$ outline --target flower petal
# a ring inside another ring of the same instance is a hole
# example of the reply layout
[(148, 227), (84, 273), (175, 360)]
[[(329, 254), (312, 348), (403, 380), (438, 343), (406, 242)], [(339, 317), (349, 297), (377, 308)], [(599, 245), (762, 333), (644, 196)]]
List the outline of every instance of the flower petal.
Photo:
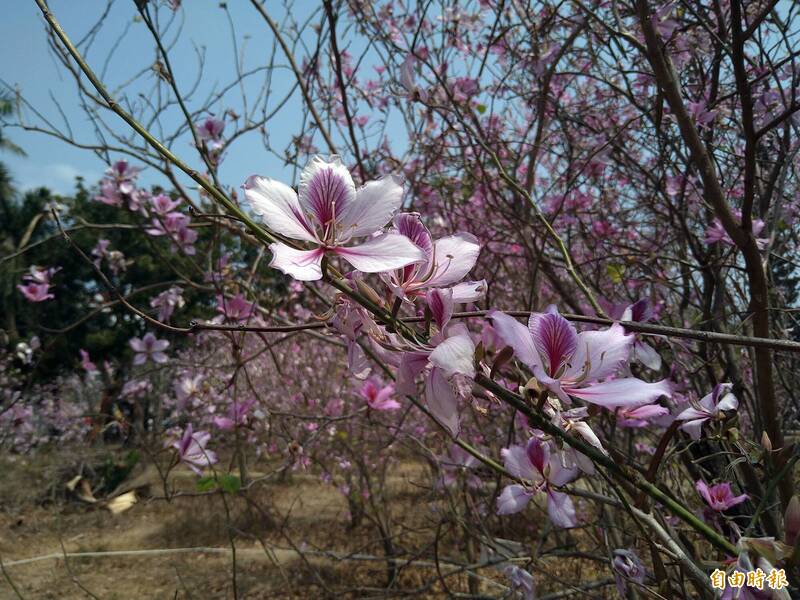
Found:
[(417, 391), (415, 379), (425, 368), (428, 362), (428, 353), (407, 352), (402, 354), (397, 376), (395, 389), (398, 394), (407, 395), (415, 395)]
[(402, 204), (403, 188), (400, 179), (393, 175), (389, 175), (377, 180), (368, 182), (356, 191), (354, 200), (349, 204), (343, 212), (337, 208), (338, 222), (341, 228), (343, 239), (369, 235), (379, 230), (387, 223)]
[(549, 376), (555, 376), (563, 364), (567, 362), (576, 350), (578, 335), (574, 327), (552, 307), (547, 312), (532, 314), (529, 321), (529, 327), (533, 340), (534, 346), (540, 355), (547, 358)]
[(260, 216), (269, 229), (290, 238), (313, 242), (317, 240), (313, 229), (308, 223), (302, 212), (297, 195), (292, 188), (280, 182), (270, 178), (254, 175), (247, 178), (243, 187), (246, 199), (254, 213)]
[(533, 342), (529, 329), (520, 323), (514, 318), (499, 311), (494, 310), (487, 313), (487, 318), (491, 320), (494, 329), (498, 336), (506, 345), (511, 346), (517, 359), (521, 361), (532, 369), (537, 365), (540, 365), (540, 359)]
[(623, 363), (628, 360), (635, 336), (626, 334), (622, 326), (616, 323), (606, 330), (581, 332), (578, 336), (577, 346), (571, 361), (571, 366), (565, 374), (565, 378), (573, 378), (580, 377), (587, 381), (595, 381), (609, 376), (615, 373)]
[(394, 218), (393, 222), (395, 228), (398, 233), (407, 237), (428, 255), (432, 252), (433, 246), (432, 237), (428, 229), (422, 222), (419, 213), (398, 213)]
[(471, 377), (475, 377), (474, 359), (475, 347), (474, 343), (469, 335), (456, 335), (447, 338), (438, 345), (429, 356), (430, 362), (435, 366), (441, 369), (445, 375), (449, 377), (457, 373)]
[(548, 490), (548, 498), (547, 505), (548, 515), (552, 523), (557, 526), (565, 528), (571, 528), (577, 526), (577, 519), (574, 505), (571, 499), (567, 494), (553, 490)]
[(457, 436), (459, 432), (459, 421), (457, 399), (454, 393), (451, 385), (443, 375), (440, 369), (434, 367), (430, 372), (426, 380), (425, 392), (427, 405), (431, 413), (453, 436)]
[(566, 393), (582, 400), (608, 408), (615, 407), (628, 407), (655, 402), (659, 398), (663, 396), (671, 397), (673, 386), (666, 380), (653, 383), (648, 383), (636, 378), (621, 378), (613, 380), (595, 384), (582, 388), (574, 388), (563, 386)]
[(453, 303), (462, 304), (476, 302), (484, 298), (487, 290), (487, 283), (485, 279), (483, 280), (459, 283), (451, 288), (453, 295)]
[(305, 281), (312, 281), (321, 279), (322, 275), (321, 263), (324, 252), (321, 248), (305, 251), (295, 249), (281, 243), (274, 243), (269, 246), (273, 256), (269, 266), (280, 270), (298, 280)]
[(465, 277), (474, 266), (477, 261), (481, 246), (478, 239), (472, 234), (462, 232), (437, 240), (434, 244), (433, 254), (431, 258), (433, 265), (429, 265), (425, 271), (432, 271), (431, 275), (427, 282), (429, 287), (442, 287), (456, 283)]
[(526, 447), (515, 445), (501, 450), (501, 456), (504, 461), (504, 466), (507, 471), (516, 477), (535, 482), (541, 481), (541, 474), (535, 468), (531, 461), (528, 453)]
[(530, 493), (524, 486), (517, 484), (512, 484), (504, 488), (497, 500), (497, 515), (513, 514), (522, 511), (527, 505), (532, 497)]
[(339, 247), (334, 249), (335, 253), (341, 256), (351, 264), (357, 270), (368, 273), (376, 273), (399, 268), (412, 263), (424, 260), (424, 253), (407, 238), (395, 233), (386, 233), (371, 239), (363, 244), (353, 247)]
[(448, 289), (437, 289), (429, 290), (426, 296), (427, 304), (435, 323), (440, 331), (444, 330), (452, 315), (454, 307), (452, 296), (452, 290)]
[(344, 214), (356, 197), (355, 186), (349, 171), (338, 156), (332, 156), (327, 159), (318, 155), (313, 157), (301, 174), (299, 186), (299, 202), (304, 212), (313, 216), (319, 226), (323, 227), (332, 222), (338, 220), (338, 216)]

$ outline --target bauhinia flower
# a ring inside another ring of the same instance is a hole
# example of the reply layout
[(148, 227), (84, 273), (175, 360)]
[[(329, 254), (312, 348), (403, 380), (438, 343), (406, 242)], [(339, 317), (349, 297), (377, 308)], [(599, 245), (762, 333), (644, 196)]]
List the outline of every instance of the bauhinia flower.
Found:
[(551, 306), (543, 313), (532, 313), (527, 328), (513, 318), (499, 311), (492, 311), (488, 316), (501, 339), (514, 350), (515, 356), (529, 368), (539, 383), (568, 404), (572, 396), (608, 408), (637, 406), (653, 402), (663, 396), (672, 396), (672, 386), (666, 379), (652, 384), (633, 377), (610, 378), (629, 360), (634, 338), (617, 323), (604, 330), (576, 332), (575, 328)]
[(238, 294), (231, 298), (227, 298), (221, 295), (217, 295), (217, 311), (226, 317), (226, 319), (234, 321), (244, 321), (252, 318), (255, 314), (256, 302), (248, 302), (242, 294)]
[[(299, 194), (285, 184), (269, 178), (255, 175), (248, 178), (243, 187), (246, 198), (254, 212), (259, 215), (271, 230), (286, 237), (313, 245), (314, 249), (300, 250), (279, 242), (269, 245), (273, 255), (270, 265), (299, 280), (312, 281), (322, 278), (321, 260), (327, 254), (341, 256), (358, 271), (372, 273), (401, 268), (409, 264), (425, 260), (425, 253), (405, 236), (392, 232), (376, 235), (402, 204), (403, 188), (393, 175), (369, 182), (356, 190), (350, 173), (338, 157), (324, 158), (315, 155), (300, 175)], [(353, 246), (347, 245), (353, 238), (374, 236), (362, 244)]]
[(248, 415), (257, 402), (253, 399), (247, 401), (234, 403), (229, 406), (227, 417), (216, 416), (212, 419), (215, 426), (224, 431), (230, 431), (239, 426), (246, 425), (248, 420)]
[(469, 233), (461, 232), (433, 241), (429, 231), (422, 222), (418, 213), (398, 213), (393, 220), (394, 231), (408, 238), (424, 252), (426, 257), (424, 262), (408, 265), (401, 269), (382, 276), (398, 298), (412, 298), (425, 295), (427, 289), (452, 287), (454, 303), (476, 302), (486, 294), (486, 280), (459, 283), (472, 269), (477, 261), (481, 247), (476, 237)]
[(634, 582), (640, 584), (644, 582), (646, 575), (646, 570), (641, 560), (635, 552), (625, 549), (616, 549), (613, 553), (612, 566), (614, 573), (616, 584), (620, 597), (625, 598), (627, 589), (628, 582)]
[(417, 346), (403, 353), (399, 368), (396, 388), (398, 393), (412, 395), (416, 393), (415, 378), (428, 368), (425, 380), (425, 395), (427, 404), (433, 416), (455, 436), (460, 430), (457, 398), (450, 380), (456, 375), (461, 375), (471, 378), (475, 377), (474, 357), (475, 345), (469, 332), (463, 323), (450, 324), (454, 304), (451, 289), (435, 289), (429, 291), (426, 298), (429, 309), (438, 331), (425, 346)]
[(685, 422), (679, 427), (688, 433), (693, 440), (700, 440), (703, 423), (724, 417), (723, 411), (730, 411), (738, 409), (738, 400), (730, 391), (733, 387), (731, 383), (722, 383), (715, 386), (711, 392), (705, 396), (697, 403), (678, 414), (675, 420)]
[(135, 353), (133, 363), (135, 365), (141, 365), (147, 362), (148, 359), (160, 364), (167, 362), (168, 358), (164, 351), (169, 345), (169, 341), (157, 339), (153, 333), (149, 332), (140, 339), (135, 337), (128, 342)]
[(378, 411), (393, 411), (398, 409), (402, 406), (393, 398), (395, 391), (394, 385), (388, 385), (382, 386), (378, 380), (374, 379), (369, 379), (364, 382), (359, 391), (360, 395), (364, 398), (371, 409)]
[(85, 350), (81, 348), (79, 352), (81, 359), (81, 367), (89, 374), (93, 374), (98, 372), (98, 368), (91, 360), (89, 353)]
[(54, 294), (50, 292), (51, 285), (50, 280), (54, 273), (58, 271), (59, 267), (42, 269), (32, 265), (28, 274), (23, 277), (23, 283), (16, 286), (26, 299), (31, 302), (40, 302), (55, 298)]
[(507, 485), (502, 491), (497, 501), (498, 514), (511, 514), (522, 511), (536, 493), (544, 490), (547, 494), (547, 508), (550, 519), (557, 526), (567, 528), (574, 527), (577, 523), (575, 509), (570, 496), (556, 489), (576, 479), (578, 475), (578, 468), (565, 466), (561, 453), (551, 447), (550, 443), (544, 440), (544, 433), (534, 430), (534, 435), (525, 446), (514, 445), (501, 451), (506, 470), (527, 483)]
[(218, 462), (216, 454), (212, 451), (207, 449), (206, 447), (211, 437), (209, 433), (202, 431), (194, 432), (191, 424), (188, 424), (180, 440), (176, 441), (172, 445), (178, 452), (178, 460), (182, 462), (198, 475), (202, 474), (202, 469)]
[(195, 125), (195, 129), (199, 139), (203, 141), (209, 150), (214, 151), (219, 150), (223, 145), (221, 137), (225, 127), (224, 120), (210, 116)]
[(696, 490), (711, 508), (716, 511), (721, 512), (741, 503), (748, 499), (748, 494), (742, 494), (738, 496), (734, 496), (729, 482), (724, 482), (709, 486), (702, 480), (698, 480), (695, 485)]

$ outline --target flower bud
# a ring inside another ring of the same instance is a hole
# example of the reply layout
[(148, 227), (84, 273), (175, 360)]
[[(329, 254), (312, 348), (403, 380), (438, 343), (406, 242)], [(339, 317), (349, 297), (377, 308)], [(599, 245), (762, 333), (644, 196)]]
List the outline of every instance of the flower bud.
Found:
[(770, 438), (767, 432), (763, 431), (761, 438), (761, 445), (768, 453), (772, 452), (773, 446)]

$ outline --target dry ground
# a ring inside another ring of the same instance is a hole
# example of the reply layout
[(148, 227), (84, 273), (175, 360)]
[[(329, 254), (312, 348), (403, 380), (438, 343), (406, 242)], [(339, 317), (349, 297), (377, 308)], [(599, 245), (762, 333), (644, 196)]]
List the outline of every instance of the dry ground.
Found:
[[(152, 480), (149, 491), (139, 487), (139, 502), (120, 514), (64, 496), (64, 485), (83, 461), (99, 461), (98, 457), (61, 449), (29, 456), (0, 456), (0, 556), (6, 566), (0, 582), (0, 598), (50, 599), (97, 598), (104, 600), (153, 599), (233, 599), (231, 534), (236, 542), (236, 585), (239, 599), (403, 597), (415, 589), (417, 598), (447, 597), (431, 560), (430, 544), (438, 520), (427, 465), (404, 462), (391, 473), (389, 487), (398, 542), (406, 551), (419, 550), (426, 558), (400, 569), (394, 594), (383, 592), (388, 572), (383, 556), (377, 529), (368, 519), (351, 528), (347, 503), (338, 492), (311, 474), (293, 474), (289, 479), (253, 486), (247, 496), (270, 513), (265, 515), (242, 498), (227, 497), (234, 532), (226, 526), (225, 507), (219, 494), (179, 496), (169, 502), (152, 497), (163, 493), (153, 468), (134, 471), (126, 481)], [(502, 597), (504, 588), (492, 583), (508, 584), (497, 568), (482, 569), (481, 578), (472, 588), (489, 597)], [(169, 483), (186, 493), (194, 493), (197, 477), (178, 469)], [(449, 591), (466, 593), (469, 589), (465, 573), (446, 576)], [(105, 553), (143, 549), (152, 553), (74, 557), (64, 560), (63, 553)], [(443, 539), (439, 556), (462, 555), (464, 550)], [(553, 572), (577, 574), (566, 561)], [(612, 589), (604, 587), (588, 595), (600, 599)], [(350, 560), (341, 560), (324, 552), (350, 555)], [(454, 568), (443, 564), (440, 571), (445, 575)], [(269, 465), (253, 465), (268, 472)], [(49, 556), (34, 562), (19, 562)]]

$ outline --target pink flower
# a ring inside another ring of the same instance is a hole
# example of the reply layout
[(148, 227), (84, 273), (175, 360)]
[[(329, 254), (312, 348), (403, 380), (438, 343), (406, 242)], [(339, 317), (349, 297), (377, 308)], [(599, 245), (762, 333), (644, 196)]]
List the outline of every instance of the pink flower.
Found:
[(618, 591), (622, 598), (627, 597), (626, 591), (628, 581), (632, 581), (640, 584), (644, 582), (646, 575), (646, 570), (644, 565), (636, 553), (630, 550), (624, 549), (615, 549), (613, 555), (612, 566)]
[(210, 439), (210, 434), (202, 431), (194, 432), (191, 423), (186, 428), (180, 440), (173, 443), (172, 447), (178, 451), (178, 457), (180, 462), (182, 462), (198, 475), (202, 474), (202, 469), (218, 462), (216, 454), (213, 451), (205, 449)]
[(16, 286), (26, 299), (31, 302), (40, 302), (55, 298), (54, 294), (50, 293), (50, 279), (60, 268), (56, 267), (52, 268), (43, 269), (36, 266), (32, 266), (27, 274), (23, 276), (23, 283)]
[[(721, 243), (735, 248), (735, 244), (726, 231), (719, 218), (715, 217), (712, 221), (712, 223), (706, 230), (704, 242), (709, 245)], [(754, 236), (758, 236), (765, 227), (765, 222), (757, 218), (752, 220), (752, 232)], [(765, 249), (769, 242), (769, 238), (756, 238), (756, 244), (759, 249)], [(742, 218), (741, 211), (735, 209), (732, 214), (740, 223)]]
[(40, 302), (55, 298), (54, 294), (49, 293), (50, 284), (38, 284), (33, 282), (29, 282), (24, 284), (18, 284), (17, 287), (26, 299), (31, 302)]
[(497, 501), (497, 513), (501, 515), (519, 512), (525, 508), (533, 495), (541, 491), (547, 492), (547, 508), (550, 519), (556, 526), (568, 528), (574, 527), (577, 523), (574, 505), (568, 495), (555, 489), (565, 485), (578, 477), (578, 469), (574, 467), (565, 467), (560, 453), (551, 449), (550, 444), (544, 441), (542, 432), (534, 431), (534, 435), (525, 446), (512, 446), (501, 451), (506, 470), (527, 483), (507, 485), (502, 491)]
[(259, 215), (270, 229), (289, 238), (309, 243), (316, 247), (310, 250), (299, 250), (279, 242), (269, 245), (273, 255), (270, 265), (299, 280), (318, 280), (322, 277), (321, 262), (325, 254), (339, 255), (359, 271), (372, 273), (396, 269), (425, 259), (424, 253), (407, 238), (396, 233), (382, 233), (357, 246), (345, 246), (352, 238), (369, 236), (379, 231), (402, 204), (403, 188), (395, 178), (391, 176), (368, 182), (357, 190), (347, 169), (336, 155), (327, 160), (316, 155), (301, 173), (298, 194), (289, 186), (272, 179), (255, 175), (248, 178), (244, 185), (245, 196), (254, 212)]
[(157, 363), (161, 364), (166, 363), (168, 359), (167, 355), (163, 352), (169, 345), (169, 341), (157, 339), (153, 333), (149, 332), (141, 339), (134, 337), (128, 342), (135, 353), (133, 363), (135, 365), (142, 365), (150, 359)]
[(702, 424), (709, 420), (719, 418), (723, 411), (737, 410), (738, 406), (738, 400), (730, 391), (733, 387), (731, 383), (723, 383), (715, 386), (710, 394), (706, 395), (696, 404), (677, 415), (676, 420), (685, 422), (679, 427), (688, 433), (692, 439), (699, 440), (701, 436)]
[(201, 384), (203, 379), (202, 375), (198, 374), (193, 377), (184, 376), (173, 385), (178, 402), (178, 408), (181, 409), (185, 408), (189, 401), (198, 398), (202, 392)]
[(184, 306), (184, 300), (182, 296), (183, 289), (178, 286), (174, 286), (161, 293), (151, 300), (150, 307), (158, 309), (158, 320), (164, 322), (168, 321), (176, 308)]
[(221, 137), (225, 127), (225, 121), (211, 116), (196, 124), (195, 127), (198, 137), (205, 142), (209, 150), (215, 151), (220, 149), (223, 145)]
[(163, 217), (175, 209), (180, 204), (180, 200), (173, 200), (167, 195), (162, 193), (155, 196), (150, 199), (150, 203), (155, 213)]
[(506, 344), (512, 347), (517, 358), (529, 367), (538, 381), (565, 402), (570, 404), (570, 395), (607, 408), (638, 406), (653, 402), (663, 396), (672, 396), (672, 385), (665, 380), (650, 384), (632, 376), (610, 379), (629, 359), (634, 337), (625, 333), (623, 327), (616, 323), (607, 329), (577, 333), (572, 325), (552, 306), (544, 313), (532, 313), (527, 328), (511, 317), (499, 311), (492, 311), (488, 316), (499, 336)]
[(703, 480), (698, 480), (695, 485), (698, 492), (712, 509), (716, 511), (721, 512), (741, 503), (748, 499), (748, 494), (743, 494), (738, 496), (734, 496), (731, 489), (731, 484), (727, 482), (716, 484), (709, 487)]
[(461, 323), (449, 324), (454, 305), (451, 289), (433, 289), (427, 293), (427, 304), (438, 331), (430, 340), (428, 344), (414, 347), (403, 353), (399, 367), (396, 387), (399, 394), (412, 395), (416, 393), (415, 378), (429, 367), (425, 379), (425, 398), (432, 415), (456, 437), (460, 429), (457, 398), (450, 381), (455, 375), (461, 375), (471, 378), (475, 377), (474, 357), (475, 345), (465, 325)]
[(387, 385), (382, 387), (379, 381), (375, 379), (366, 380), (359, 391), (360, 395), (364, 398), (371, 409), (378, 411), (394, 411), (401, 407), (400, 403), (392, 398), (395, 392), (395, 385)]
[(217, 311), (225, 316), (227, 319), (235, 321), (244, 321), (254, 316), (256, 303), (247, 301), (242, 294), (238, 294), (232, 298), (226, 298), (221, 295), (217, 296)]
[(382, 276), (397, 297), (403, 298), (424, 295), (427, 289), (442, 288), (452, 285), (453, 299), (455, 303), (475, 302), (485, 296), (486, 280), (467, 282), (453, 285), (462, 280), (476, 264), (481, 247), (479, 241), (471, 234), (462, 232), (433, 241), (429, 231), (422, 222), (418, 213), (400, 213), (394, 217), (394, 230), (410, 240), (425, 253), (425, 261), (408, 265), (401, 269)]
[(90, 374), (98, 372), (97, 366), (91, 361), (89, 353), (83, 349), (78, 349), (81, 357), (81, 366), (86, 372)]
[(222, 430), (228, 431), (232, 430), (238, 426), (245, 425), (247, 422), (249, 413), (256, 402), (252, 399), (247, 401), (231, 404), (229, 408), (227, 417), (221, 417), (217, 416), (212, 419), (215, 426)]

